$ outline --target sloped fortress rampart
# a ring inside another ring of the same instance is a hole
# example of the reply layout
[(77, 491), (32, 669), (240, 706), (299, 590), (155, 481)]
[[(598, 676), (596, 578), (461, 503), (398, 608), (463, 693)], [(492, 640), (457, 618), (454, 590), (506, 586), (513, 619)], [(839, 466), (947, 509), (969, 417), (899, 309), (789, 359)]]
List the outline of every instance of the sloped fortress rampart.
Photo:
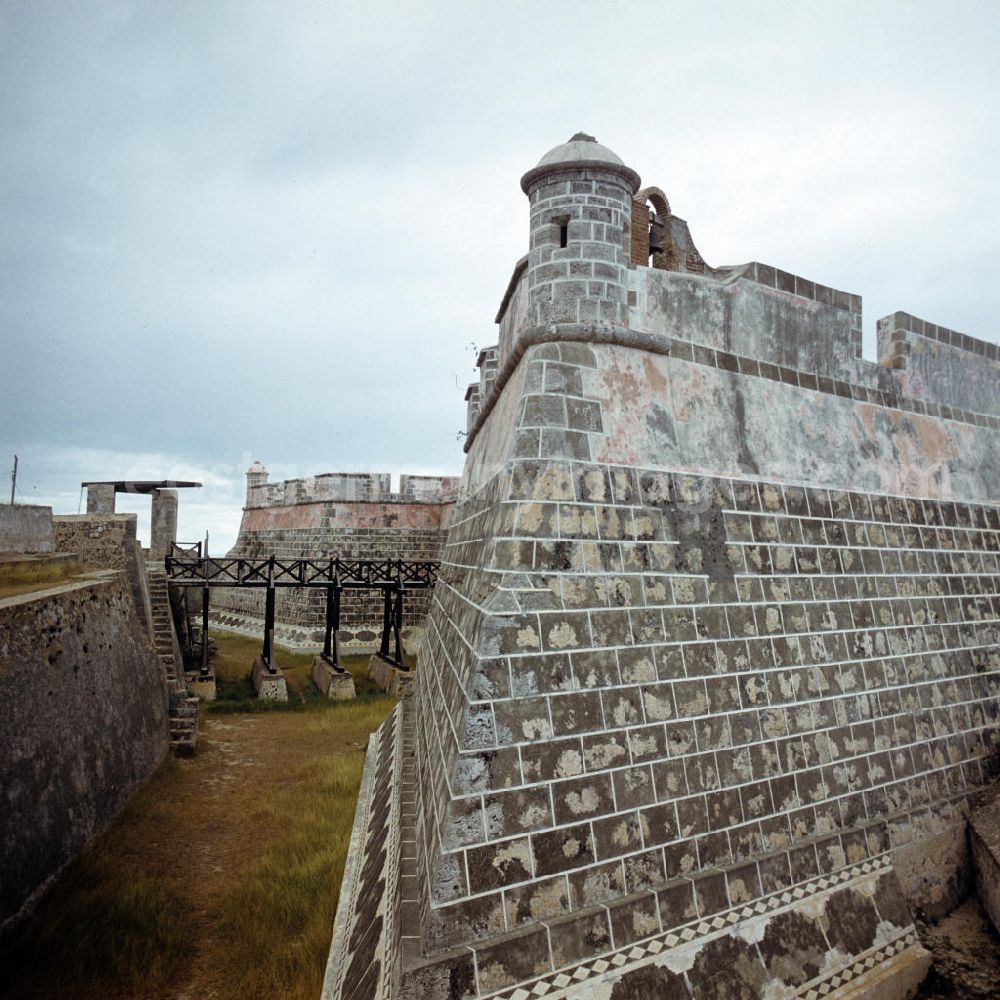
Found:
[(530, 203), (530, 245), (502, 299), (498, 349), (483, 358), (490, 371), (470, 393), (467, 459), (412, 692), (371, 740), (324, 994), (329, 997), (680, 998), (835, 996), (881, 981), (918, 982), (928, 962), (914, 931), (913, 912), (941, 910), (957, 888), (968, 799), (990, 779), (1000, 699), (1000, 362), (997, 347), (899, 312), (879, 322), (879, 364), (860, 357), (861, 298), (762, 264), (710, 268), (664, 197), (593, 139), (580, 135), (551, 151), (521, 181)]
[[(339, 558), (344, 559), (369, 559), (438, 560), (442, 550), (458, 481), (454, 477), (402, 475), (394, 493), (389, 473), (329, 473), (306, 478), (272, 482), (263, 464), (254, 462), (247, 471), (246, 501), (237, 540), (227, 555), (231, 558), (265, 559), (273, 554), (282, 560)], [(291, 589), (279, 591), (276, 601), (276, 640), (292, 648), (312, 649), (322, 640), (325, 617), (324, 594), (317, 590)], [(340, 635), (342, 649), (370, 649), (378, 645), (383, 605), (376, 591), (348, 591), (344, 593)], [(212, 602), (211, 622), (214, 626), (259, 635), (263, 628), (264, 594), (258, 591), (222, 588)], [(409, 645), (415, 645), (429, 608), (429, 590), (412, 590), (404, 605), (402, 634)]]

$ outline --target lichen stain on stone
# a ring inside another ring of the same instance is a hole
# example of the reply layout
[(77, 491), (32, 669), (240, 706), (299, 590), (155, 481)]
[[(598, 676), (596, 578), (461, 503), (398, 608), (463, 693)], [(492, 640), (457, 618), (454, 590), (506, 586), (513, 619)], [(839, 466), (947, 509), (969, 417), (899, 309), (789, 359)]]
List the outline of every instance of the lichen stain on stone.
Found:
[(531, 648), (535, 649), (539, 648), (539, 640), (535, 629), (529, 625), (518, 630), (516, 638), (516, 644), (518, 648)]
[(567, 794), (564, 800), (571, 813), (576, 815), (593, 813), (600, 805), (600, 798), (593, 788), (585, 787), (579, 791), (574, 791)]
[(580, 751), (576, 750), (566, 750), (561, 753), (557, 759), (555, 770), (555, 777), (569, 777), (578, 775), (583, 772), (582, 759)]
[(546, 738), (551, 735), (551, 728), (546, 717), (523, 720), (522, 724), (522, 733), (525, 739), (532, 740)]
[(508, 845), (498, 847), (491, 863), (493, 868), (502, 873), (515, 863), (523, 867), (526, 871), (530, 871), (530, 860), (528, 856), (527, 841), (515, 841)]
[(578, 646), (578, 639), (576, 631), (571, 624), (564, 622), (553, 627), (548, 634), (548, 645), (553, 648), (559, 649)]
[(562, 843), (562, 853), (567, 858), (576, 858), (581, 852), (582, 844), (576, 837), (569, 837)]
[(548, 810), (535, 802), (526, 806), (520, 814), (518, 818), (520, 824), (523, 829), (529, 829), (539, 827), (548, 821)]

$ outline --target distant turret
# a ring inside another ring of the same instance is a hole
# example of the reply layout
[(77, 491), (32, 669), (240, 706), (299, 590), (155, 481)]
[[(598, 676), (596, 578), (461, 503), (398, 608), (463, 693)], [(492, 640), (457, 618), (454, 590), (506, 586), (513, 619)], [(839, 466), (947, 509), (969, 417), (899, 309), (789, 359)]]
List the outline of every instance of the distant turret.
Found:
[(268, 482), (269, 474), (265, 467), (259, 460), (255, 460), (250, 466), (246, 473), (246, 506), (254, 506), (251, 502), (251, 491), (257, 487), (266, 485)]

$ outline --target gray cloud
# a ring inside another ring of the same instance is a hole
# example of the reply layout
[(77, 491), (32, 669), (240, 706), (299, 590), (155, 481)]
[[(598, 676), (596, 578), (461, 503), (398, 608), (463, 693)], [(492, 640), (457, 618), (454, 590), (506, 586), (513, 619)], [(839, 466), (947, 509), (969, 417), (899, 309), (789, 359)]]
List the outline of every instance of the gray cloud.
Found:
[[(464, 384), (474, 377), (472, 345), (495, 340), (492, 318), (513, 262), (524, 252), (528, 212), (517, 179), (545, 150), (581, 127), (594, 133), (667, 194), (712, 264), (759, 259), (863, 295), (868, 356), (876, 318), (897, 308), (996, 341), (998, 102), (998, 10), (990, 4), (884, 3), (661, 4), (577, 2), (509, 3), (25, 3), (0, 5), (0, 331), (0, 458), (18, 447), (26, 464), (46, 469), (43, 493), (60, 497), (94, 473), (41, 459), (53, 449), (97, 450), (122, 467), (136, 454), (170, 456), (204, 469), (246, 454), (295, 467), (459, 469)], [(221, 514), (238, 520), (238, 497)]]

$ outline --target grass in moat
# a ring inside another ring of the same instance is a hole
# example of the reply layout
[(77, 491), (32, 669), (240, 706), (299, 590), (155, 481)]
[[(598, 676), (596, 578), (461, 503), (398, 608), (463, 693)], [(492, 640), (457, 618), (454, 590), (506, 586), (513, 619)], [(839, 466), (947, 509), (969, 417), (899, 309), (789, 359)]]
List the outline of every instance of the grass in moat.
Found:
[(0, 996), (35, 1000), (116, 998), (245, 1000), (257, 996), (315, 1000), (321, 987), (368, 737), (396, 704), (365, 677), (367, 657), (344, 658), (360, 696), (353, 702), (332, 702), (311, 691), (310, 656), (276, 655), (289, 686), (290, 702), (284, 708), (247, 697), (249, 667), (260, 646), (254, 640), (215, 633), (219, 701), (203, 708), (198, 753), (191, 759), (167, 759), (108, 829), (63, 873), (29, 921), (0, 945)]

